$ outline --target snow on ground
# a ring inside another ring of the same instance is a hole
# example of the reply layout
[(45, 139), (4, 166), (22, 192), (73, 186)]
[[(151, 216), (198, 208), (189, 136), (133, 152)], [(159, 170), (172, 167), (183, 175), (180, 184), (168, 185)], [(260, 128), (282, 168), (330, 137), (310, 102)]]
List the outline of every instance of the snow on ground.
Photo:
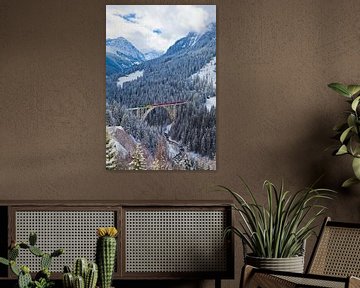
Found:
[(122, 88), (124, 83), (129, 82), (136, 80), (141, 77), (143, 77), (144, 70), (139, 71), (139, 70), (132, 73), (118, 78), (117, 85), (118, 87)]
[[(210, 61), (209, 63), (208, 63), (204, 66), (196, 73), (191, 76), (191, 78), (199, 77), (200, 79), (205, 80), (209, 83), (213, 82), (213, 86), (215, 90), (216, 88), (216, 57), (213, 57)], [(206, 100), (206, 106), (209, 112), (212, 106), (216, 107), (216, 97), (212, 97)]]
[(170, 158), (172, 158), (176, 156), (179, 152), (179, 149), (177, 145), (172, 143), (167, 142), (168, 150), (168, 154)]
[(205, 104), (207, 109), (209, 110), (207, 111), (210, 111), (212, 106), (214, 106), (216, 109), (216, 97), (212, 97), (206, 100), (206, 104)]
[(212, 82), (215, 89), (216, 87), (216, 57), (213, 57), (210, 61), (209, 63), (208, 63), (204, 66), (196, 73), (191, 76), (191, 78), (193, 78), (197, 76), (201, 79), (203, 80), (207, 80), (209, 83)]
[(170, 131), (173, 124), (174, 123), (171, 123), (165, 127), (165, 133), (169, 133), (169, 131)]

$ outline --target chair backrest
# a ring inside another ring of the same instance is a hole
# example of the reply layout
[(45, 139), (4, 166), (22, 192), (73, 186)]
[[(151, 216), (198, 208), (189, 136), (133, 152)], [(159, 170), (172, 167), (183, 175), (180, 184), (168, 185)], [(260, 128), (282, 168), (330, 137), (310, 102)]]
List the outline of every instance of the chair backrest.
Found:
[(353, 276), (360, 277), (360, 224), (351, 223), (333, 222), (330, 218), (326, 218), (322, 228), (312, 256), (311, 257), (307, 271), (307, 273), (322, 275), (337, 276)]

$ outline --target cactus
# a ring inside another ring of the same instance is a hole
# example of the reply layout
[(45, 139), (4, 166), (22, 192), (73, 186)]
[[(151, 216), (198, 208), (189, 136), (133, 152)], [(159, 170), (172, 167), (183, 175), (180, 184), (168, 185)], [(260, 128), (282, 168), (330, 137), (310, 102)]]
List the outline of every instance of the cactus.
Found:
[(27, 266), (23, 266), (19, 275), (18, 282), (18, 284), (19, 288), (28, 288), (31, 283), (32, 283), (32, 279), (30, 273), (29, 273), (30, 271), (28, 267)]
[(63, 283), (63, 287), (66, 288), (73, 288), (74, 284), (74, 278), (73, 274), (68, 272), (69, 273), (64, 273), (62, 279)]
[(96, 286), (98, 275), (98, 269), (96, 263), (91, 263), (87, 264), (88, 262), (86, 258), (77, 258), (74, 264), (74, 273), (71, 273), (71, 269), (67, 266), (64, 266), (63, 280), (63, 284), (64, 288), (78, 288), (74, 285), (76, 280), (78, 286), (82, 287), (81, 280), (79, 280), (81, 277), (83, 284), (83, 288), (95, 288)]
[(39, 247), (33, 246), (32, 245), (28, 248), (30, 252), (34, 255), (38, 257), (42, 257), (44, 253), (38, 248)]
[(8, 259), (1, 257), (0, 258), (0, 263), (6, 265), (7, 267), (10, 263)]
[[(10, 268), (15, 275), (18, 276), (18, 284), (19, 288), (38, 287), (51, 287), (52, 282), (50, 280), (50, 273), (49, 268), (53, 257), (59, 256), (63, 253), (63, 249), (59, 249), (50, 254), (45, 253), (35, 246), (37, 238), (36, 233), (30, 233), (29, 240), (29, 244), (23, 242), (17, 243), (15, 241), (11, 241), (8, 253), (8, 259), (0, 257), (0, 263), (6, 265), (10, 266)], [(35, 281), (32, 280), (29, 267), (25, 266), (19, 267), (16, 262), (20, 249), (28, 250), (29, 252), (38, 257), (41, 257), (41, 264), (40, 262), (41, 270), (35, 275)]]
[(85, 284), (85, 288), (95, 288), (96, 286), (97, 281), (98, 277), (98, 267), (96, 263), (89, 263), (87, 273), (86, 271)]
[(29, 243), (31, 246), (35, 246), (37, 241), (37, 237), (36, 233), (32, 232), (31, 232), (29, 236)]
[(77, 275), (77, 276), (74, 277), (73, 286), (75, 288), (85, 288), (85, 285), (84, 280), (82, 276)]
[(88, 267), (88, 263), (86, 258), (78, 258), (75, 262), (74, 268), (74, 272), (75, 276), (80, 276), (84, 279), (85, 279), (86, 273)]
[(55, 251), (51, 253), (51, 257), (57, 257), (64, 253), (64, 250), (62, 249), (59, 249), (55, 250)]
[(41, 258), (41, 264), (40, 262), (41, 269), (47, 268), (48, 269), (49, 269), (52, 261), (52, 258), (50, 254), (44, 253), (42, 257)]
[(96, 255), (97, 264), (99, 269), (99, 280), (101, 288), (110, 288), (111, 286), (112, 276), (114, 269), (116, 254), (116, 238), (117, 232), (116, 228), (112, 227), (108, 227), (106, 228), (98, 228), (97, 233), (99, 237), (97, 240)]
[(9, 260), (11, 260), (15, 261), (19, 254), (19, 249), (18, 247), (20, 246), (15, 246), (15, 247), (9, 250), (8, 253)]
[(12, 271), (15, 275), (19, 276), (19, 275), (21, 271), (19, 267), (17, 266), (15, 261), (13, 260), (12, 260), (9, 262), (10, 266), (10, 267)]

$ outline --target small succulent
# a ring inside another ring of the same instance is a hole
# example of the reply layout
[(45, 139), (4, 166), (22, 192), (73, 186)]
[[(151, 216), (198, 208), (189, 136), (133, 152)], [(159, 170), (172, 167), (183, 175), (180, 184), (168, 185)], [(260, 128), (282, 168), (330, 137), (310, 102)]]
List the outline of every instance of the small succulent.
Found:
[(33, 283), (33, 288), (50, 288), (54, 286), (54, 282), (52, 282), (44, 278), (42, 278), (37, 281), (35, 280)]

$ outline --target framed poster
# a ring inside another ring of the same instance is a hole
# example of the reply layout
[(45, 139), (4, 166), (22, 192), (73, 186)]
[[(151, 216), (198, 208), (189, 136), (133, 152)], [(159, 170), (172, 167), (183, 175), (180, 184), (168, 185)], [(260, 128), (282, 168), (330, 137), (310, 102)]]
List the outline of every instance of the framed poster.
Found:
[(110, 170), (216, 170), (216, 5), (107, 5), (106, 10), (106, 168)]

